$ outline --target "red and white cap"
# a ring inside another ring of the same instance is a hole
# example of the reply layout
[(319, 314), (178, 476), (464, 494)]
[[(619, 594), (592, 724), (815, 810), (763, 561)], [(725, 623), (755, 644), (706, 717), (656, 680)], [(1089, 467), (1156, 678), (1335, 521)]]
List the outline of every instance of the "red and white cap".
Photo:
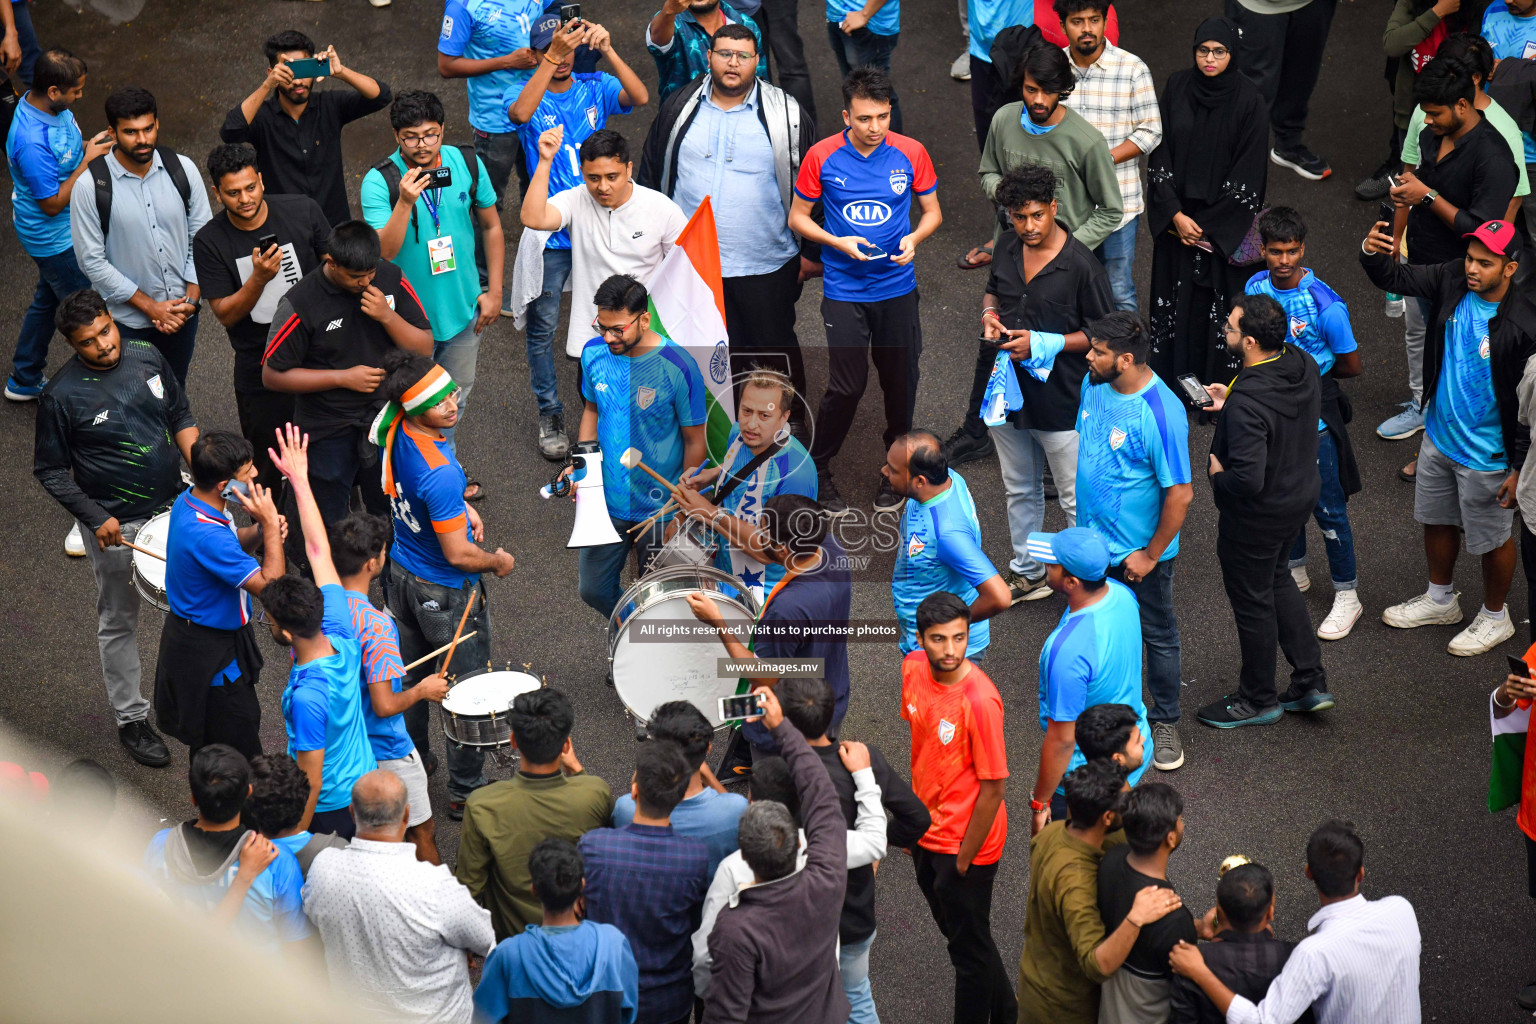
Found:
[(1463, 234), (1462, 238), (1475, 239), (1483, 243), (1493, 253), (1500, 256), (1511, 256), (1518, 245), (1515, 230), (1509, 222), (1495, 219), (1485, 222), (1473, 231)]

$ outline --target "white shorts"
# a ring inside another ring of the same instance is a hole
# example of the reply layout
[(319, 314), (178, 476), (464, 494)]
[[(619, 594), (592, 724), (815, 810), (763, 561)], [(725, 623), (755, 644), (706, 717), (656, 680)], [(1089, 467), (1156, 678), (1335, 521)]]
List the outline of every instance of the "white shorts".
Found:
[(396, 774), (405, 786), (408, 798), (409, 814), (408, 825), (413, 828), (433, 818), (428, 791), (428, 779), (422, 757), (414, 748), (410, 755), (401, 759), (378, 760), (378, 767)]

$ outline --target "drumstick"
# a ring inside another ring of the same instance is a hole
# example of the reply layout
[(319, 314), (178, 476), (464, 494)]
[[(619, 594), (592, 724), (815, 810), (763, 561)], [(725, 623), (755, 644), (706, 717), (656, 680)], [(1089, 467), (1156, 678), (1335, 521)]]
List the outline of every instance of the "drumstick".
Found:
[(680, 495), (680, 487), (670, 482), (664, 477), (643, 462), (640, 450), (636, 448), (629, 448), (623, 454), (620, 461), (624, 468), (632, 470), (637, 468), (645, 472), (666, 488), (672, 495), (674, 499)]
[(638, 531), (655, 523), (656, 520), (673, 508), (676, 504), (676, 497), (669, 499), (657, 512), (647, 519), (628, 529), (627, 533), (633, 533)]
[(163, 561), (167, 560), (167, 554), (136, 545), (124, 539), (120, 539), (119, 543), (123, 546), (127, 547), (135, 551), (140, 552)]
[[(441, 647), (404, 666), (404, 670), (408, 671), (416, 667), (449, 650), (452, 645), (451, 643)], [(460, 637), (460, 640), (467, 640), (478, 634), (477, 631), (472, 631)]]
[(467, 604), (440, 668), (438, 674), (445, 674), (448, 666), (451, 662), (454, 650), (460, 641), (463, 628), (479, 594), (478, 589), (472, 593), (470, 600)]

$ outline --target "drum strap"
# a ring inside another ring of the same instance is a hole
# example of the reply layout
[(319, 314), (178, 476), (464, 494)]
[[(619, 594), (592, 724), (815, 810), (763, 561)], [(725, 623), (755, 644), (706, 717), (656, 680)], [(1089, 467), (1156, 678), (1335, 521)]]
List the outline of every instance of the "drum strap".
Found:
[(717, 507), (723, 506), (725, 499), (746, 480), (767, 460), (782, 451), (786, 442), (776, 441), (762, 451), (754, 456), (740, 471), (717, 486), (710, 498)]

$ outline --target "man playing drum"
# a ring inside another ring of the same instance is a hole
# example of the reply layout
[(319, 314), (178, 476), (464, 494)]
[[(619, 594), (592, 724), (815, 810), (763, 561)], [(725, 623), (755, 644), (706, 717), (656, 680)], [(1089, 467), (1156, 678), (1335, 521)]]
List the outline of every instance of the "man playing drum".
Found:
[[(485, 534), (479, 514), (463, 499), (467, 478), (444, 433), (458, 422), (458, 387), (445, 370), (428, 358), (396, 350), (384, 356), (385, 379), (378, 390), (387, 400), (369, 435), (381, 449), (382, 485), (393, 509), (394, 535), (385, 590), (389, 609), (399, 631), (400, 653), (407, 664), (452, 641), (461, 621), (464, 635), (476, 634), (458, 645), (445, 674), (451, 677), (488, 665), (491, 627), (480, 573), (504, 577), (514, 569), (513, 555), (498, 547), (493, 553), (478, 546)], [(483, 750), (446, 740), (449, 816), (460, 821), (468, 794), (485, 783)], [(427, 702), (414, 702), (403, 713), (406, 728), (421, 757), (432, 763)], [(405, 687), (414, 687), (435, 670), (436, 658), (407, 673)], [(464, 611), (472, 600), (475, 604), (466, 621)]]
[[(730, 629), (714, 600), (699, 591), (684, 595), (695, 617), (715, 629), (730, 658), (738, 661), (759, 658), (823, 659), (823, 677), (834, 696), (834, 713), (827, 734), (835, 739), (847, 710), (850, 689), (846, 630), (851, 610), (852, 582), (847, 554), (830, 531), (825, 509), (803, 495), (785, 494), (767, 500), (758, 531), (748, 539), (752, 552), (762, 560), (783, 566), (783, 574), (764, 602), (750, 646)], [(778, 743), (760, 722), (747, 722), (741, 730), (753, 754), (777, 754)], [(750, 773), (751, 759), (738, 742), (720, 772), (721, 779), (740, 778)], [(772, 675), (751, 675), (753, 685), (774, 686), (779, 678)]]
[[(785, 574), (781, 563), (756, 558), (750, 549), (765, 503), (778, 494), (798, 494), (816, 500), (817, 478), (814, 464), (801, 442), (790, 434), (788, 424), (796, 394), (788, 376), (774, 371), (755, 367), (736, 382), (739, 396), (737, 416), (719, 465), (701, 470), (686, 480), (681, 509), (704, 519), (728, 543), (715, 559), (718, 568), (735, 576), (759, 603)], [(713, 482), (713, 494), (705, 497), (698, 491)]]
[(151, 517), (169, 505), (181, 487), (179, 470), (198, 435), (186, 396), (163, 356), (148, 342), (123, 342), (101, 296), (88, 288), (68, 296), (57, 311), (55, 325), (76, 352), (56, 373), (40, 396), (36, 422), (34, 474), (45, 489), (81, 524), (83, 536), (96, 535), (86, 546), (98, 587), (98, 645), (107, 694), (113, 707), (121, 743), (138, 763), (158, 767), (170, 764), (169, 751), (148, 720), (151, 705), (142, 695), (137, 633), (139, 598), (133, 586), (132, 551), (120, 543), (133, 540)]

